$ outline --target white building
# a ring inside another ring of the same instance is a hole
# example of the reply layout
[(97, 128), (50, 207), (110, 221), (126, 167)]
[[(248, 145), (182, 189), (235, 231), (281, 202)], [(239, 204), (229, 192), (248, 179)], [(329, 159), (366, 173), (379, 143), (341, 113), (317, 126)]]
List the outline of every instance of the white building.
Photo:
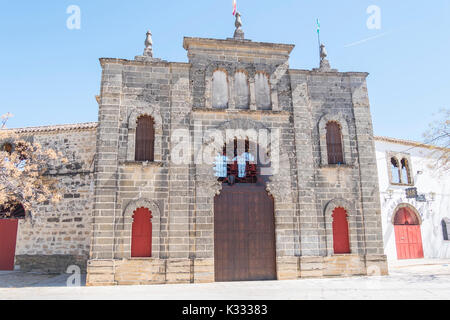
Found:
[(433, 168), (438, 150), (434, 147), (410, 141), (381, 137), (376, 137), (375, 141), (379, 178), (382, 214), (383, 234), (385, 249), (388, 260), (405, 259), (436, 258), (450, 258), (450, 243), (449, 239), (450, 227), (450, 174)]

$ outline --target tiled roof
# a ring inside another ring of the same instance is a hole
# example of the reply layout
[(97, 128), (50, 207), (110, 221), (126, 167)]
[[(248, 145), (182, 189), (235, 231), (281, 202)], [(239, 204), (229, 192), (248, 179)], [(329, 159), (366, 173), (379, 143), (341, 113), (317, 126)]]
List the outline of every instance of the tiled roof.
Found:
[(430, 149), (449, 150), (446, 148), (444, 148), (425, 143), (423, 143), (415, 141), (401, 139), (379, 136), (374, 136), (375, 140), (385, 142), (399, 144), (416, 147)]
[(90, 122), (86, 123), (69, 124), (61, 125), (55, 125), (47, 126), (31, 127), (19, 128), (7, 129), (6, 131), (12, 132), (17, 134), (30, 133), (39, 133), (50, 132), (67, 131), (88, 130), (92, 130), (97, 128), (98, 124), (97, 122)]

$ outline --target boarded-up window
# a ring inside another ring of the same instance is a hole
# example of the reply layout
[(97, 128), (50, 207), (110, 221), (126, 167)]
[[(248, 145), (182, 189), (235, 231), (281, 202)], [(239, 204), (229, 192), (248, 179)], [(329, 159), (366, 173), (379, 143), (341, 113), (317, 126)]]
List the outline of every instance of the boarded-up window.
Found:
[(445, 241), (449, 241), (450, 237), (450, 219), (446, 218), (442, 220), (443, 240), (444, 239)]
[(220, 70), (216, 70), (213, 75), (212, 88), (212, 107), (218, 109), (224, 109), (228, 108), (228, 83), (227, 76), (226, 72)]
[(344, 163), (342, 143), (342, 138), (340, 125), (336, 122), (333, 121), (328, 123), (326, 127), (327, 133), (327, 142), (328, 164), (342, 164)]
[(391, 160), (391, 183), (401, 184), (400, 175), (399, 164), (398, 160), (394, 157), (392, 157)]
[(236, 109), (249, 109), (249, 88), (246, 74), (243, 72), (236, 72), (235, 77), (235, 81), (236, 103)]
[(138, 119), (137, 124), (136, 134), (135, 155), (135, 161), (154, 161), (154, 144), (155, 136), (154, 125), (154, 121), (152, 117), (148, 116), (143, 116)]
[(256, 102), (257, 108), (261, 110), (270, 110), (271, 108), (270, 86), (268, 76), (263, 73), (257, 73), (255, 76), (255, 82)]

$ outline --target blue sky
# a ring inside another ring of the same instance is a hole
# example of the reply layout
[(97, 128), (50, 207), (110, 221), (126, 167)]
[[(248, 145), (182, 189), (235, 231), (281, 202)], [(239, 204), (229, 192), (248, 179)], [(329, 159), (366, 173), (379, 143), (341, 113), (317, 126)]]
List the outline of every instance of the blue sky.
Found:
[[(234, 30), (234, 19), (231, 13), (233, 0), (162, 1), (150, 0), (119, 1), (115, 0), (57, 0), (27, 1), (3, 1), (0, 12), (0, 98), (0, 114), (10, 112), (15, 115), (7, 125), (12, 128), (16, 127), (97, 121), (97, 105), (94, 97), (99, 93), (101, 70), (98, 57), (113, 57), (131, 59), (143, 52), (146, 29), (151, 28), (153, 35), (155, 56), (171, 61), (187, 62), (186, 53), (182, 47), (183, 36), (218, 38), (232, 37)], [(370, 73), (368, 80), (375, 134), (423, 141), (422, 135), (438, 109), (449, 108), (450, 76), (449, 54), (450, 50), (450, 0), (421, 1), (351, 0), (344, 1), (256, 0), (238, 0), (238, 9), (242, 12), (246, 38), (256, 41), (290, 43), (297, 45), (290, 58), (291, 68), (310, 69), (318, 66), (317, 36), (315, 32), (315, 20), (318, 16), (321, 21), (322, 42), (326, 43), (331, 65), (341, 71), (365, 71)], [(68, 5), (78, 5), (81, 10), (81, 30), (69, 30), (65, 24), (69, 16), (66, 12)], [(370, 16), (366, 11), (370, 5), (377, 5), (381, 10), (381, 30), (369, 30), (365, 23)], [(349, 45), (368, 38), (373, 39), (354, 45)]]

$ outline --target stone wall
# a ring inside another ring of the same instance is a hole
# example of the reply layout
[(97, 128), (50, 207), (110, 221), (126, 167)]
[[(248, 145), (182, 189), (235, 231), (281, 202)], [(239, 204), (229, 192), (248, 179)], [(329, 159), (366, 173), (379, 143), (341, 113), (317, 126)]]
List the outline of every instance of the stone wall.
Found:
[[(134, 60), (100, 59), (103, 68), (97, 139), (93, 241), (88, 269), (88, 285), (193, 282), (214, 281), (214, 197), (222, 190), (211, 164), (202, 160), (202, 151), (220, 152), (224, 142), (230, 143), (233, 138), (246, 139), (248, 130), (266, 130), (272, 135), (278, 134), (279, 139), (265, 151), (279, 154), (279, 169), (268, 178), (267, 190), (275, 199), (275, 216), (277, 271), (278, 279), (295, 279), (299, 277), (374, 274), (387, 274), (383, 250), (377, 180), (372, 128), (366, 83), (367, 73), (341, 73), (331, 70), (290, 70), (288, 60), (293, 46), (245, 41), (185, 38), (184, 47), (188, 52), (189, 63), (171, 63), (152, 58), (138, 57)], [(150, 209), (153, 215), (152, 258), (137, 259), (131, 258), (131, 228), (133, 211), (143, 206)], [(155, 121), (155, 162), (139, 163), (133, 161), (136, 120), (140, 115), (151, 115)], [(331, 212), (338, 206), (345, 207), (349, 217), (351, 255), (334, 256)], [(324, 135), (327, 121), (337, 121), (342, 127), (345, 164), (337, 166), (328, 165)], [(213, 104), (214, 72), (218, 70), (226, 74), (220, 85), (228, 90), (228, 106), (215, 109)], [(270, 108), (257, 106), (255, 80), (258, 74), (265, 74), (270, 84)], [(243, 107), (234, 87), (236, 73), (248, 80), (248, 108)], [(226, 137), (227, 130), (242, 130), (219, 143), (207, 133), (212, 129)], [(175, 156), (180, 153), (187, 157), (188, 162), (177, 162)], [(176, 149), (180, 140), (188, 143), (184, 149)]]
[(66, 165), (52, 169), (49, 173), (50, 177), (57, 179), (62, 197), (61, 202), (36, 204), (26, 215), (25, 219), (19, 222), (16, 250), (16, 267), (26, 271), (41, 271), (55, 273), (65, 272), (69, 265), (78, 265), (82, 271), (86, 270), (91, 238), (92, 218), (94, 160), (96, 140), (95, 131), (96, 123), (87, 124), (21, 129), (15, 131), (22, 137), (42, 145), (43, 149), (50, 148), (56, 151), (60, 151), (68, 161)]

